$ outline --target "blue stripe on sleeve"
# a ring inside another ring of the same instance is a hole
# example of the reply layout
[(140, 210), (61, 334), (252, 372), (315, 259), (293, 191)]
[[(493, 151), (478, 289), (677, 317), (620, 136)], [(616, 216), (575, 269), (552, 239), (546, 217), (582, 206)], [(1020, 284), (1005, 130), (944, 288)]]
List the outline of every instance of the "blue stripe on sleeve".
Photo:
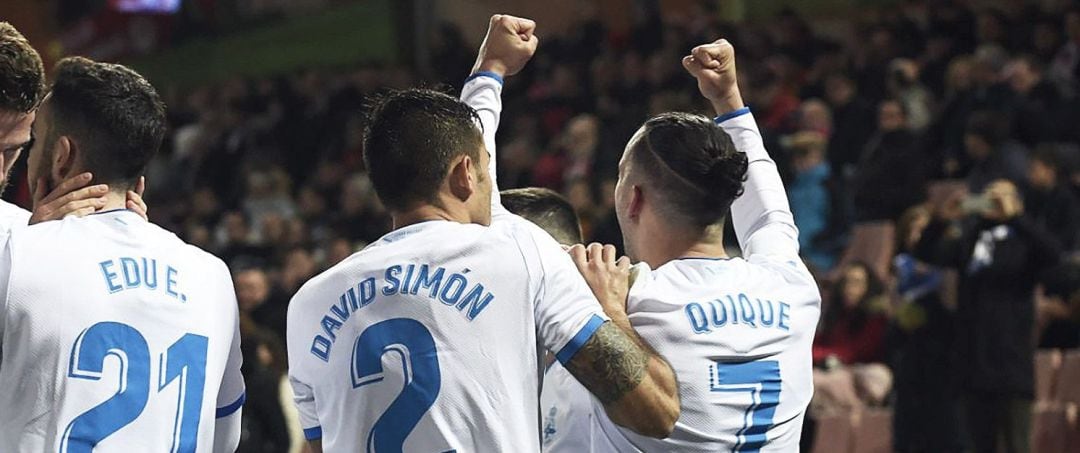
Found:
[(723, 123), (723, 122), (746, 114), (750, 113), (750, 107), (744, 107), (733, 111), (729, 112), (716, 117), (714, 120), (717, 124)]
[(480, 71), (469, 76), (465, 81), (465, 84), (479, 77), (488, 77), (493, 79), (501, 85), (504, 83), (503, 77), (496, 73), (489, 71)]
[(561, 363), (566, 364), (593, 335), (598, 328), (606, 321), (594, 314), (584, 326), (579, 331), (556, 355), (557, 360)]
[(310, 441), (312, 440), (321, 439), (322, 433), (321, 426), (317, 426), (312, 428), (303, 429), (303, 433), (306, 440)]
[(246, 400), (246, 391), (238, 397), (236, 401), (224, 407), (218, 408), (216, 410), (216, 418), (223, 418), (235, 413), (238, 409), (242, 407)]

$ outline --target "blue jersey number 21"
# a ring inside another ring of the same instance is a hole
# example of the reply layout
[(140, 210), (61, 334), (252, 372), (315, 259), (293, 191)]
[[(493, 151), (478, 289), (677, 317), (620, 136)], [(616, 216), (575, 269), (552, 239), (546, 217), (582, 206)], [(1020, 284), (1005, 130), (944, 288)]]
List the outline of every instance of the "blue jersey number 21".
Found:
[(758, 452), (767, 441), (767, 433), (773, 424), (773, 419), (779, 400), (781, 389), (781, 376), (778, 361), (752, 361), (739, 363), (729, 363), (717, 362), (712, 368), (710, 375), (710, 389), (714, 392), (748, 392), (751, 397), (751, 403), (746, 409), (743, 419), (743, 425), (737, 434), (737, 442), (733, 452)]
[[(120, 369), (116, 392), (111, 398), (76, 417), (65, 429), (59, 449), (61, 453), (90, 453), (99, 442), (135, 420), (143, 411), (149, 398), (151, 361), (149, 347), (143, 335), (131, 326), (114, 322), (100, 322), (81, 332), (73, 347), (70, 358), (68, 377), (96, 381), (101, 380), (106, 357), (113, 356), (119, 361)], [(175, 380), (180, 379), (179, 398), (170, 452), (178, 453), (195, 452), (197, 432), (201, 412), (208, 338), (188, 333), (184, 335), (159, 358), (159, 380), (157, 388), (159, 392)]]
[(366, 452), (391, 453), (401, 452), (405, 440), (434, 402), (440, 390), (441, 378), (435, 342), (429, 330), (417, 320), (405, 318), (396, 318), (379, 322), (369, 327), (358, 336), (354, 346), (351, 374), (353, 389), (382, 381), (384, 377), (383, 373), (382, 358), (385, 354), (395, 353), (401, 361), (405, 382), (404, 388), (374, 425), (369, 433)]

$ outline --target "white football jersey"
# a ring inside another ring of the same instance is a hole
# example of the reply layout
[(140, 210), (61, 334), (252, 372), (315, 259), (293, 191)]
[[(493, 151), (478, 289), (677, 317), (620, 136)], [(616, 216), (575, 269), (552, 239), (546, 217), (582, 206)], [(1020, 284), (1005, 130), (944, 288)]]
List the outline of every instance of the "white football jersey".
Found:
[(643, 263), (635, 266), (635, 278), (628, 301), (629, 318), (635, 330), (671, 364), (679, 379), (681, 415), (672, 434), (664, 440), (641, 436), (613, 424), (600, 405), (557, 363), (546, 372), (541, 410), (544, 417), (544, 450), (556, 452), (646, 452), (797, 451), (804, 413), (813, 393), (811, 346), (820, 312), (820, 295), (814, 279), (799, 258), (797, 234), (779, 175), (765, 150), (754, 119), (747, 108), (716, 120), (732, 137), (737, 149), (747, 153), (750, 163), (744, 194), (732, 205), (732, 218), (745, 258), (719, 259), (678, 258), (653, 270)]
[[(499, 205), (496, 186), (491, 227), (445, 221), (428, 221), (399, 228), (305, 284), (290, 303), (288, 318), (288, 344), (290, 375), (306, 439), (320, 439), (324, 451), (524, 452), (540, 450), (538, 405), (541, 380), (540, 357), (544, 349), (555, 352), (559, 361), (568, 361), (607, 318), (570, 258), (550, 236), (531, 223), (509, 213)], [(494, 78), (481, 76), (468, 82), (463, 97), (472, 104), (497, 96), (502, 84)], [(493, 147), (494, 126), (485, 127), (485, 141)], [(480, 112), (485, 122), (492, 117), (490, 112)]]
[(0, 240), (6, 239), (7, 236), (13, 229), (27, 226), (31, 216), (30, 212), (18, 206), (0, 199)]
[(0, 347), (0, 449), (5, 451), (100, 452), (214, 452), (215, 438), (238, 437), (238, 433), (215, 432), (216, 425), (238, 417), (244, 400), (236, 300), (229, 272), (224, 263), (128, 210), (117, 210), (14, 229), (0, 257)]

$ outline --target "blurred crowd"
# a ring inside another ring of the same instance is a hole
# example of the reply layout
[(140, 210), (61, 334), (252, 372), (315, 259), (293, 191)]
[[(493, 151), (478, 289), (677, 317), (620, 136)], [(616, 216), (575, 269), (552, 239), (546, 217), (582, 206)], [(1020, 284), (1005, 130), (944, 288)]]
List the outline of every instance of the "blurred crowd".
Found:
[[(817, 392), (810, 419), (875, 406), (893, 407), (896, 451), (960, 451), (1005, 442), (1012, 451), (1027, 451), (1023, 442), (1034, 399), (1033, 362), (1036, 347), (1075, 348), (1080, 344), (1076, 259), (1080, 235), (1080, 5), (1058, 1), (1047, 7), (1016, 0), (990, 10), (948, 0), (905, 0), (886, 8), (860, 10), (847, 16), (808, 19), (788, 10), (760, 23), (724, 23), (709, 8), (667, 15), (653, 2), (638, 2), (637, 19), (629, 30), (611, 30), (586, 3), (569, 35), (545, 35), (539, 52), (522, 74), (506, 80), (504, 116), (498, 136), (500, 187), (544, 186), (562, 192), (580, 213), (588, 240), (621, 244), (611, 196), (623, 145), (648, 115), (673, 110), (709, 113), (692, 80), (678, 62), (695, 45), (726, 36), (737, 48), (740, 84), (786, 180), (804, 257), (819, 276), (825, 300), (814, 352)], [(425, 69), (372, 65), (337, 71), (306, 71), (265, 79), (237, 79), (184, 91), (165, 88), (172, 133), (148, 174), (150, 218), (227, 261), (233, 271), (241, 313), (250, 403), (266, 406), (245, 411), (245, 450), (283, 451), (289, 443), (287, 404), (276, 404), (285, 365), (283, 346), (286, 307), (291, 296), (308, 279), (386, 233), (392, 227), (363, 170), (362, 136), (365, 107), (381, 91), (421, 85), (456, 90), (470, 70), (481, 30), (464, 32), (447, 23), (431, 33), (432, 59)]]

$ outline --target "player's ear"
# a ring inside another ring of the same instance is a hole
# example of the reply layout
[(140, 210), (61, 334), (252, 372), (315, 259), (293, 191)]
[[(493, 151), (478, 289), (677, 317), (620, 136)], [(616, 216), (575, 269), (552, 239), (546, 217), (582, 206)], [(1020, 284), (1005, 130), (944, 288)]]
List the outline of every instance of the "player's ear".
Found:
[(60, 136), (56, 141), (51, 155), (52, 159), (52, 174), (50, 175), (54, 180), (59, 181), (65, 180), (75, 166), (76, 159), (79, 150), (76, 143), (67, 136)]
[(472, 160), (470, 156), (462, 154), (452, 163), (448, 178), (449, 188), (453, 196), (461, 201), (467, 200), (478, 188), (478, 180), (475, 171), (476, 162)]
[(641, 186), (634, 184), (631, 189), (630, 199), (627, 212), (630, 218), (635, 220), (639, 218), (644, 207), (644, 195)]

